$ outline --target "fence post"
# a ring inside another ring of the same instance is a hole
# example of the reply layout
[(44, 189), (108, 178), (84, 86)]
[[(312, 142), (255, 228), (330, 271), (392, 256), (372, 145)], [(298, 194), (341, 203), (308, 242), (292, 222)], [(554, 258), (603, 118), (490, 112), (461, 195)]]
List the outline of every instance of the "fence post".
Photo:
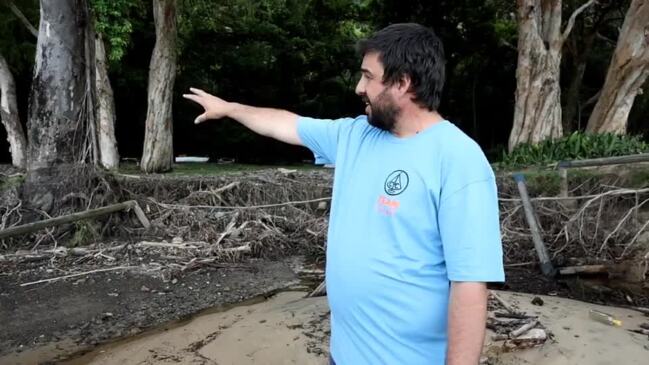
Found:
[(546, 276), (552, 277), (557, 273), (551, 261), (546, 247), (542, 239), (536, 216), (531, 203), (525, 183), (525, 179), (523, 174), (515, 174), (514, 178), (517, 183), (518, 188), (527, 221), (530, 228), (536, 252), (539, 258), (542, 273)]

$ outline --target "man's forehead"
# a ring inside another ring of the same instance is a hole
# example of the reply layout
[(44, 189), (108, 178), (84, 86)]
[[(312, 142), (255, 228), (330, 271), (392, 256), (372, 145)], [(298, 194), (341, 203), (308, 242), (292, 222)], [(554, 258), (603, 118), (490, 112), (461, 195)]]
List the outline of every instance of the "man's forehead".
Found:
[(383, 72), (383, 66), (379, 59), (379, 54), (376, 52), (371, 52), (365, 54), (362, 61), (361, 68), (362, 70), (366, 70), (375, 74)]

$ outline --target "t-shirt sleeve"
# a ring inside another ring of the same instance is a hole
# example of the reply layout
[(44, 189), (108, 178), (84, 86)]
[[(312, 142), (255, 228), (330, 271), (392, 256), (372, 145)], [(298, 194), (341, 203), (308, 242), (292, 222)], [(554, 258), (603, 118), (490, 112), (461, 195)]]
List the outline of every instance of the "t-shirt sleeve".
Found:
[(338, 146), (341, 141), (349, 131), (354, 120), (353, 118), (344, 118), (332, 120), (330, 119), (317, 119), (306, 117), (299, 117), (298, 122), (298, 134), (303, 144), (313, 152), (316, 164), (335, 164)]
[(448, 191), (440, 202), (438, 217), (441, 237), (447, 269), (448, 280), (453, 281), (504, 282), (505, 278), (503, 264), (497, 191), (495, 180), (492, 176), (485, 179), (468, 183), (459, 189)]

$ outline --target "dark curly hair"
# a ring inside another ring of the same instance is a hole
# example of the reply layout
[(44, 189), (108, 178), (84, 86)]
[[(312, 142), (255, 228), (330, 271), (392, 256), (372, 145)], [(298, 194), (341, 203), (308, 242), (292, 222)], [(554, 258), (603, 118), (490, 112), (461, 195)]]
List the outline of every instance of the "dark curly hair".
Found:
[(434, 112), (438, 109), (445, 80), (445, 57), (442, 43), (432, 29), (413, 23), (401, 23), (391, 25), (377, 32), (369, 38), (359, 41), (357, 45), (357, 52), (362, 56), (371, 53), (377, 53), (384, 68), (383, 82), (388, 85), (392, 85), (400, 80), (405, 74), (410, 77), (412, 85), (411, 90), (414, 95), (413, 102)]

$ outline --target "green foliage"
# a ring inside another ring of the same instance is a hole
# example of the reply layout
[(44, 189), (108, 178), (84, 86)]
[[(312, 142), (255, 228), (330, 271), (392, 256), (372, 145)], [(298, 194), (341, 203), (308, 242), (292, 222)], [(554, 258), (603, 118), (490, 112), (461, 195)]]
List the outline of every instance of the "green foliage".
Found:
[(99, 226), (96, 222), (88, 220), (90, 221), (82, 221), (74, 222), (74, 234), (70, 240), (69, 245), (71, 247), (75, 247), (84, 245), (91, 241), (99, 238)]
[(4, 178), (0, 178), (0, 193), (9, 190), (16, 188), (18, 188), (23, 184), (24, 180), (24, 176), (20, 175), (21, 176), (11, 176)]
[(120, 61), (124, 55), (130, 43), (130, 37), (133, 30), (133, 25), (130, 17), (135, 12), (143, 12), (145, 3), (138, 0), (90, 0), (91, 7), (96, 20), (95, 27), (96, 32), (102, 35), (106, 43), (108, 59), (112, 62)]
[(575, 132), (569, 136), (554, 140), (547, 140), (535, 145), (529, 144), (518, 145), (510, 154), (503, 154), (501, 167), (520, 167), (536, 165), (549, 165), (564, 160), (571, 160), (618, 156), (649, 152), (649, 146), (640, 136), (623, 136), (612, 134), (587, 134), (579, 132)]

